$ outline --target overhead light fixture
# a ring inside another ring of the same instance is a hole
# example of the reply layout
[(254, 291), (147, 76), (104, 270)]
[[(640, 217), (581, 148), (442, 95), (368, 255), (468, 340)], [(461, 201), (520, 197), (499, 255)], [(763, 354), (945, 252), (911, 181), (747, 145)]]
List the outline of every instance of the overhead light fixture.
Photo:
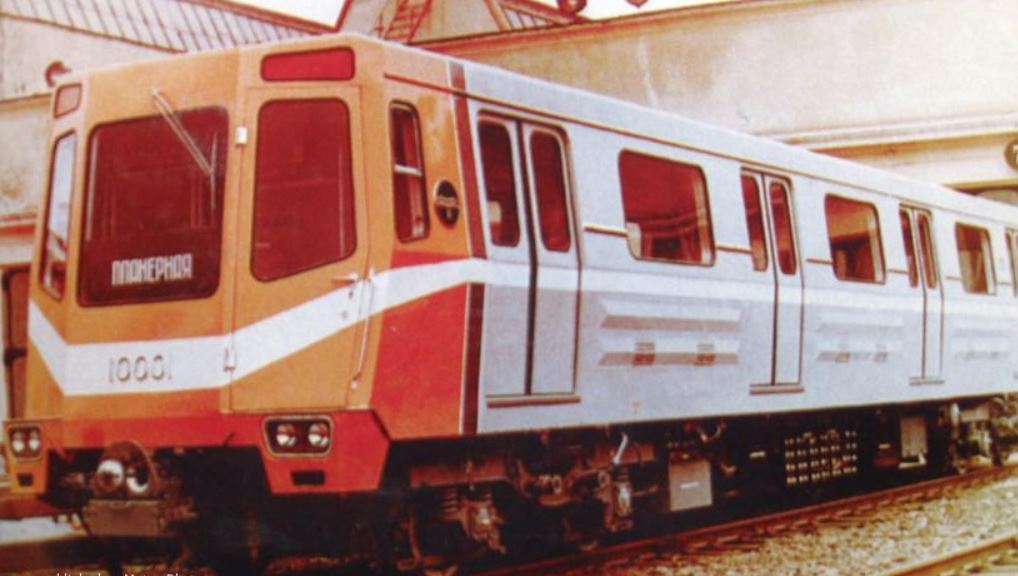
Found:
[(584, 10), (587, 4), (587, 0), (557, 0), (557, 4), (560, 11), (568, 15), (573, 16)]
[(648, 0), (627, 0), (628, 3), (638, 8), (642, 7), (647, 1)]

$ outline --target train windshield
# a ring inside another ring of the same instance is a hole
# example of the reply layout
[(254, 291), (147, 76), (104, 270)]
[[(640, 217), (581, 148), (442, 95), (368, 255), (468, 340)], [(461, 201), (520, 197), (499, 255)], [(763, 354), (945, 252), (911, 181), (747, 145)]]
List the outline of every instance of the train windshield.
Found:
[(94, 305), (205, 297), (214, 293), (219, 283), (223, 195), (228, 119), (225, 109), (212, 107), (176, 112), (156, 95), (160, 115), (103, 125), (95, 129), (90, 138), (79, 299), (83, 305)]

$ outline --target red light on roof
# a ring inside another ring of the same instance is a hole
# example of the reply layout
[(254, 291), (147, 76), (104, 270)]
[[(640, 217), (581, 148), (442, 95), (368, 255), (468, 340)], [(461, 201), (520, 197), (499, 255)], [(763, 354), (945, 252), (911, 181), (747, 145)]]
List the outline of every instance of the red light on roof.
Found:
[(71, 84), (60, 87), (57, 91), (54, 101), (54, 109), (53, 113), (55, 118), (58, 118), (74, 111), (80, 106), (82, 93), (82, 86), (79, 84)]
[(323, 50), (296, 52), (277, 54), (267, 56), (262, 60), (261, 73), (262, 78), (267, 81), (321, 81), (350, 80), (355, 74), (355, 59), (353, 51), (348, 48), (331, 48)]

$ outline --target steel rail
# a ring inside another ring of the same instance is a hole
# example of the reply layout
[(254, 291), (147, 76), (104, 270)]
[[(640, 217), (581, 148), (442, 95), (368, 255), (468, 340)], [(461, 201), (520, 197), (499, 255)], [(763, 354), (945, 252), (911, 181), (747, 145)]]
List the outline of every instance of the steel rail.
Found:
[(1011, 573), (1018, 573), (1018, 530), (1007, 535), (911, 564), (882, 573), (880, 576), (941, 576), (950, 575), (989, 573), (997, 574), (1004, 572), (990, 571), (996, 566), (1006, 563), (1011, 567)]

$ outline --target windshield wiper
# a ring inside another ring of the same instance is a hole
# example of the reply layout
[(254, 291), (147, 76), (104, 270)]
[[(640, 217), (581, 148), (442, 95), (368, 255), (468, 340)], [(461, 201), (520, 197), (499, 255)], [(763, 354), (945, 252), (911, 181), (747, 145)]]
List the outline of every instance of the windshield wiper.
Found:
[(163, 118), (190, 155), (204, 175), (208, 177), (214, 190), (215, 166), (217, 147), (214, 139), (210, 153), (210, 158), (206, 159), (199, 145), (181, 122), (173, 106), (157, 88), (152, 88), (151, 95), (154, 103)]

